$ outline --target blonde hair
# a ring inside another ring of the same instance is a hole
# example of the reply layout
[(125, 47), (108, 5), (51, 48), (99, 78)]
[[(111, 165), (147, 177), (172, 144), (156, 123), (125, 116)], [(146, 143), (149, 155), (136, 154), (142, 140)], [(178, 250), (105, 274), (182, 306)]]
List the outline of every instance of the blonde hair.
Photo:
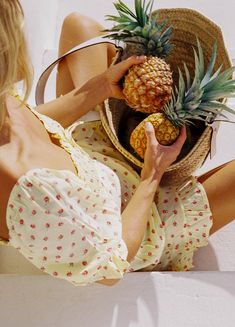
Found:
[(6, 113), (5, 100), (8, 93), (14, 88), (14, 84), (19, 81), (22, 80), (24, 84), (24, 101), (26, 100), (30, 92), (32, 83), (32, 72), (31, 65), (29, 60), (27, 48), (23, 31), (22, 29), (23, 25), (24, 15), (22, 7), (18, 0), (0, 0), (0, 131), (3, 125)]

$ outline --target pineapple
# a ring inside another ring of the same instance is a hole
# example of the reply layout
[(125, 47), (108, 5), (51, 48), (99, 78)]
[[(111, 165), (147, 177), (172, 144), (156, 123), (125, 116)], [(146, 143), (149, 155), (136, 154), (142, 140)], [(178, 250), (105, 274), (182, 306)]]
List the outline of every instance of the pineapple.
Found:
[(136, 65), (130, 68), (128, 73), (124, 78), (124, 86), (123, 91), (127, 103), (131, 108), (144, 113), (151, 113), (160, 111), (162, 108), (171, 98), (173, 81), (170, 66), (165, 62), (164, 58), (168, 56), (173, 47), (169, 42), (172, 31), (172, 26), (166, 27), (166, 21), (160, 24), (157, 23), (156, 18), (152, 17), (153, 0), (146, 3), (146, 0), (135, 0), (135, 13), (130, 10), (121, 0), (114, 4), (120, 16), (107, 16), (107, 19), (119, 23), (111, 29), (106, 31), (113, 32), (107, 36), (112, 39), (123, 40), (127, 45), (122, 54), (120, 61), (132, 55), (146, 55), (146, 61), (140, 65)]
[(190, 75), (187, 67), (184, 63), (185, 79), (179, 68), (179, 86), (174, 88), (171, 101), (165, 105), (162, 112), (151, 114), (140, 123), (133, 131), (130, 138), (130, 144), (138, 155), (143, 159), (146, 148), (147, 141), (144, 126), (145, 122), (149, 121), (153, 124), (158, 142), (163, 145), (168, 145), (173, 144), (180, 132), (180, 128), (184, 125), (191, 124), (199, 120), (207, 124), (212, 123), (216, 116), (221, 116), (227, 118), (222, 112), (226, 111), (235, 114), (235, 111), (230, 108), (220, 101), (225, 98), (235, 97), (235, 80), (231, 79), (232, 74), (235, 69), (235, 67), (230, 68), (221, 73), (222, 66), (213, 74), (213, 70), (217, 54), (217, 45), (215, 44), (212, 51), (212, 54), (206, 73), (204, 67), (204, 55), (199, 41), (197, 40), (198, 53), (194, 48), (195, 66), (195, 74), (194, 79), (191, 84)]

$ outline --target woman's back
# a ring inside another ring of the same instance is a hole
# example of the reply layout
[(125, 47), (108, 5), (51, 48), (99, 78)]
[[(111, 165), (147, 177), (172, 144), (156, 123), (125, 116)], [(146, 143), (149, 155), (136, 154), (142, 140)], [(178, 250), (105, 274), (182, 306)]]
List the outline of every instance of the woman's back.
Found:
[(28, 171), (34, 168), (41, 168), (64, 169), (69, 170), (76, 173), (76, 169), (68, 153), (59, 146), (59, 142), (57, 138), (50, 136), (38, 118), (25, 106), (20, 106), (20, 101), (14, 97), (9, 96), (6, 103), (8, 115), (5, 125), (1, 133), (0, 158), (0, 171), (1, 189), (5, 191), (0, 193), (0, 237), (8, 240), (8, 229), (6, 223), (6, 209), (11, 190), (19, 178)]
[[(2, 237), (6, 239), (9, 237), (9, 244), (18, 250), (39, 269), (54, 276), (68, 280), (76, 285), (83, 285), (107, 278), (121, 278), (130, 264), (126, 261), (127, 253), (127, 248), (122, 238), (121, 209), (121, 192), (119, 179), (112, 169), (92, 158), (72, 139), (70, 130), (66, 130), (57, 122), (29, 108), (17, 108), (18, 103), (12, 97), (8, 103), (16, 105), (8, 108), (9, 116), (18, 109), (17, 116), (18, 123), (14, 125), (14, 119), (10, 120), (12, 138), (8, 138), (0, 149), (1, 162), (0, 169), (1, 176), (5, 174), (4, 187), (10, 182), (5, 196), (1, 195), (2, 217), (6, 216), (6, 221), (2, 219)], [(8, 168), (6, 155), (10, 163)]]

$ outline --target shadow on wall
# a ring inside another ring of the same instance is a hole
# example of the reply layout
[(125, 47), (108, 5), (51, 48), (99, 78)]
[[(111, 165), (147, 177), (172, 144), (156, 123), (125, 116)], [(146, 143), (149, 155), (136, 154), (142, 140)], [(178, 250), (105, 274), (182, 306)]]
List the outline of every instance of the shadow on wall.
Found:
[[(141, 278), (131, 278), (131, 272), (125, 282), (124, 280), (112, 288), (101, 289), (97, 289), (97, 293), (102, 291), (102, 297), (106, 299), (105, 312), (102, 314), (106, 316), (106, 326), (120, 326), (124, 327), (137, 326), (158, 326), (159, 317), (158, 308), (158, 300), (157, 291), (154, 282), (149, 273), (134, 273), (139, 274)], [(98, 308), (97, 313), (97, 317), (94, 316), (96, 315), (93, 311), (93, 321), (98, 321), (95, 319), (99, 319), (100, 310)], [(88, 327), (85, 321), (80, 326)], [(132, 312), (127, 317), (127, 311)], [(140, 315), (140, 306), (142, 314)], [(128, 288), (128, 294), (126, 293)], [(103, 303), (101, 305), (103, 308)]]
[(194, 267), (191, 271), (220, 271), (219, 266), (215, 251), (210, 243), (209, 242), (208, 246), (198, 249), (199, 250), (195, 252), (193, 261)]
[[(104, 321), (106, 326), (115, 326), (128, 327), (133, 325), (144, 326), (158, 326), (158, 300), (154, 282), (149, 273), (131, 273), (125, 276), (121, 282), (111, 287), (95, 284), (84, 287), (75, 287), (66, 281), (47, 276), (39, 270), (35, 268), (25, 259), (12, 248), (1, 246), (0, 253), (0, 278), (4, 283), (4, 301), (11, 303), (12, 289), (15, 289), (14, 282), (18, 287), (22, 286), (23, 291), (14, 293), (14, 302), (19, 303), (19, 307), (22, 307), (22, 293), (23, 292), (29, 292), (32, 288), (32, 278), (36, 278), (33, 283), (33, 292), (41, 299), (46, 298), (47, 307), (54, 306), (55, 299), (61, 298), (61, 294), (69, 294), (69, 298), (66, 298), (63, 310), (54, 317), (60, 326), (68, 325), (64, 319), (64, 311), (66, 311), (66, 317), (68, 317), (70, 311), (74, 321), (74, 314), (75, 308), (79, 318), (78, 326), (91, 327), (91, 319), (97, 327), (104, 327)], [(23, 307), (27, 307), (28, 297), (26, 296)], [(40, 310), (45, 311), (44, 305), (42, 302)], [(140, 307), (144, 316), (139, 316)], [(50, 288), (54, 292), (47, 292)], [(13, 274), (17, 274), (22, 276), (14, 276)], [(142, 278), (136, 278), (137, 274)], [(94, 311), (94, 300), (96, 307)], [(7, 275), (2, 274), (12, 274), (12, 276)], [(126, 312), (131, 312), (130, 316)], [(38, 274), (43, 276), (36, 277)], [(49, 314), (47, 312), (47, 320)], [(44, 278), (39, 280), (39, 277)]]
[[(146, 312), (146, 317), (152, 320), (145, 326), (157, 326), (158, 317), (156, 304), (157, 302), (156, 292), (152, 280), (149, 279), (149, 274), (138, 273), (141, 274), (141, 283), (136, 284), (136, 278), (132, 279), (131, 276), (125, 276), (123, 281), (112, 287), (106, 287), (97, 284), (88, 286), (92, 290), (86, 291), (87, 287), (75, 287), (67, 282), (50, 277), (49, 280), (52, 284), (57, 282), (70, 288), (75, 290), (74, 296), (77, 296), (79, 288), (79, 294), (83, 297), (83, 301), (79, 303), (79, 312), (86, 312), (86, 316), (79, 318), (79, 326), (88, 327), (86, 317), (91, 313), (93, 321), (104, 321), (103, 317), (99, 316), (103, 309), (98, 308), (99, 304), (103, 308), (105, 303), (106, 326), (113, 326), (114, 320), (115, 318), (116, 326), (128, 327), (131, 323), (135, 323), (139, 322), (140, 318), (138, 315), (138, 306), (141, 306)], [(3, 274), (22, 275), (47, 275), (35, 267), (18, 252), (15, 248), (8, 246), (0, 246), (0, 276)], [(100, 298), (101, 286), (102, 288), (102, 302), (97, 302), (97, 309), (95, 310), (89, 306), (90, 301), (90, 297)], [(127, 323), (126, 308), (130, 307), (132, 313)], [(126, 292), (127, 288), (126, 282), (128, 282), (128, 297)], [(115, 291), (118, 286), (118, 292)], [(112, 294), (116, 294), (113, 298)], [(149, 281), (145, 283), (146, 279)], [(107, 301), (103, 300), (107, 298)]]
[[(189, 272), (183, 273), (183, 276), (184, 280), (189, 280), (189, 285), (191, 280), (205, 284), (204, 293), (205, 291), (205, 297), (208, 297), (208, 299), (212, 299), (213, 298), (212, 294), (208, 294), (208, 285), (212, 285), (218, 288), (219, 288), (232, 296), (232, 298), (235, 298), (235, 289), (234, 276), (234, 272), (227, 272), (223, 274), (226, 274), (227, 278), (221, 278), (221, 274), (219, 274), (215, 271), (216, 272), (211, 272), (210, 274), (202, 272)], [(171, 275), (172, 279), (174, 279), (173, 281), (177, 279), (182, 278), (182, 273), (173, 272), (173, 273), (168, 272), (167, 275)], [(185, 289), (181, 287), (180, 283), (178, 283), (174, 282), (174, 285), (178, 285), (179, 291), (175, 286), (173, 292), (179, 293), (181, 290), (182, 296), (183, 294), (182, 290)], [(200, 290), (200, 296), (203, 296), (202, 292)], [(231, 280), (233, 281), (231, 284)], [(189, 291), (185, 291), (186, 293)]]
[[(112, 287), (108, 287), (101, 285), (93, 285), (85, 287), (75, 287), (64, 281), (44, 276), (33, 277), (29, 276), (8, 276), (0, 279), (1, 293), (0, 306), (5, 309), (1, 311), (1, 320), (6, 327), (10, 327), (19, 324), (19, 317), (22, 326), (32, 326), (39, 327), (43, 326), (72, 327), (76, 326), (89, 327), (93, 326), (100, 327), (131, 327), (194, 326), (233, 326), (234, 311), (233, 310), (235, 294), (234, 273), (202, 273), (198, 272), (176, 273), (161, 273), (157, 272), (147, 273), (141, 272), (127, 274), (122, 281)], [(12, 306), (14, 308), (16, 314), (12, 314)]]

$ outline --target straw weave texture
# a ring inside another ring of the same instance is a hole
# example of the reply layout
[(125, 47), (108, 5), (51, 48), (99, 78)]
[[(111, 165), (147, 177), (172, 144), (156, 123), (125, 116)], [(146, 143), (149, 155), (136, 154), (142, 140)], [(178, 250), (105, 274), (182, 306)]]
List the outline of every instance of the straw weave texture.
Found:
[[(232, 66), (225, 46), (222, 33), (219, 27), (213, 22), (198, 12), (194, 10), (183, 8), (174, 8), (172, 9), (159, 9), (152, 14), (157, 15), (158, 22), (168, 18), (167, 25), (173, 25), (173, 35), (171, 40), (175, 47), (171, 54), (166, 60), (170, 65), (173, 72), (174, 81), (178, 81), (178, 66), (183, 72), (183, 61), (187, 64), (191, 77), (194, 78), (194, 60), (193, 47), (197, 50), (197, 44), (196, 37), (200, 41), (204, 54), (206, 67), (211, 57), (213, 45), (217, 40), (218, 52), (215, 68), (217, 70), (222, 63), (224, 70)], [(177, 162), (172, 164), (167, 170), (164, 175), (161, 182), (163, 185), (178, 184), (183, 182), (199, 168), (204, 162), (210, 151), (212, 132), (212, 127), (206, 127), (194, 146), (184, 158)], [(119, 141), (118, 134), (121, 119), (127, 105), (122, 100), (108, 99), (104, 103), (100, 111), (102, 124), (110, 139), (116, 148), (132, 165), (138, 172), (143, 167), (143, 163), (125, 149)]]

